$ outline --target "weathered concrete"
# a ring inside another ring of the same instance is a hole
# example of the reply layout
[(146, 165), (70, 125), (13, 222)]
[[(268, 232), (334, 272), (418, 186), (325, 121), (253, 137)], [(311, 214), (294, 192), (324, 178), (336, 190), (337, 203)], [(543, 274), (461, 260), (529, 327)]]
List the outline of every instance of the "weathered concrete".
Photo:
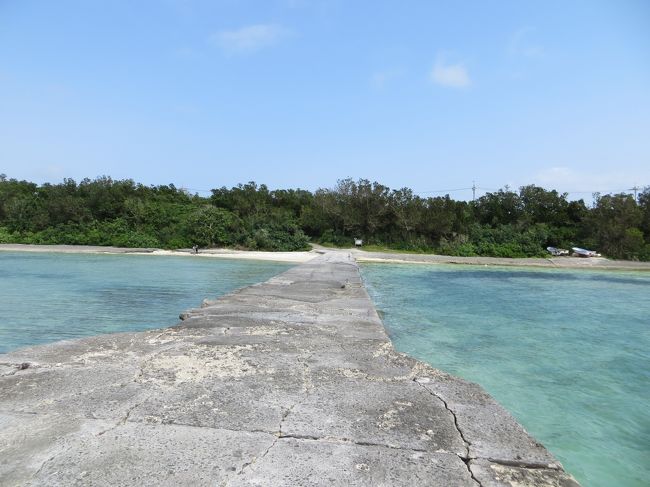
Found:
[(266, 282), (243, 289), (183, 314), (184, 321), (176, 327), (139, 333), (116, 334), (35, 347), (0, 356), (0, 485), (27, 485), (233, 485), (304, 486), (317, 485), (392, 485), (477, 486), (526, 485), (577, 486), (553, 457), (480, 387), (455, 378), (394, 351), (362, 283), (354, 260), (347, 252), (330, 252)]

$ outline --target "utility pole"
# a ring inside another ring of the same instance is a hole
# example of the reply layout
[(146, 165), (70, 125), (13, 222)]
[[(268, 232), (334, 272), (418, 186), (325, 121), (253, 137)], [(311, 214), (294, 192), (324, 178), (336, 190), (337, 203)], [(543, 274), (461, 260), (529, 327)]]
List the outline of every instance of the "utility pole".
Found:
[(473, 192), (473, 196), (472, 200), (475, 201), (475, 194), (476, 188), (475, 181), (473, 181), (472, 192)]
[(637, 200), (637, 191), (642, 188), (640, 188), (635, 184), (636, 185), (629, 189), (630, 191), (634, 191), (634, 197), (635, 203)]

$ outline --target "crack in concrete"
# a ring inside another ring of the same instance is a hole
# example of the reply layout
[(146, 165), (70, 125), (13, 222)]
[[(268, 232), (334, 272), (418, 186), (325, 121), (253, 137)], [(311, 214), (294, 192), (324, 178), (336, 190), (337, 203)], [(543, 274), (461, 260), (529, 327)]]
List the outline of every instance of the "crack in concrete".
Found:
[(178, 342), (176, 343), (161, 347), (161, 348), (150, 354), (145, 358), (138, 363), (139, 371), (133, 379), (132, 382), (141, 385), (144, 383), (141, 380), (144, 375), (145, 371), (144, 370), (147, 364), (153, 360), (154, 358), (163, 353), (174, 348), (174, 347), (178, 345)]
[[(152, 427), (177, 427), (203, 429), (236, 433), (258, 433), (277, 437), (277, 431), (257, 429), (234, 429), (221, 426), (199, 425), (173, 421), (168, 421), (162, 422), (141, 420), (129, 421), (134, 424), (140, 424)], [(23, 411), (19, 412), (0, 410), (0, 413), (4, 412), (15, 415), (34, 415), (49, 416), (49, 413), (27, 412)], [(106, 422), (110, 420), (96, 417), (80, 417), (80, 419), (91, 421), (99, 421)], [(150, 396), (128, 409), (130, 417), (130, 412), (147, 400)], [(115, 428), (117, 425), (107, 429), (102, 434)], [(96, 436), (101, 435), (96, 433)], [(120, 422), (124, 420), (122, 418)]]
[(549, 464), (538, 462), (529, 462), (525, 461), (496, 459), (487, 457), (486, 460), (492, 463), (501, 465), (506, 466), (524, 468), (533, 470), (546, 469), (552, 470), (563, 471), (560, 465), (556, 464)]
[[(403, 447), (382, 443), (363, 441), (358, 441), (345, 437), (304, 435), (296, 434), (286, 434), (282, 432), (282, 426), (289, 415), (300, 402), (298, 402), (285, 410), (280, 421), (279, 430), (275, 432), (266, 430), (252, 429), (236, 429), (216, 426), (202, 425), (196, 425), (185, 423), (176, 422), (152, 423), (142, 423), (149, 424), (153, 427), (182, 427), (202, 429), (206, 429), (236, 433), (257, 433), (275, 436), (272, 447), (276, 445), (277, 440), (292, 439), (312, 441), (317, 441), (327, 443), (337, 443), (363, 446), (380, 447), (390, 449), (426, 453), (431, 453), (431, 451), (423, 448)], [(464, 460), (467, 460), (453, 451), (442, 450), (438, 450), (433, 453), (454, 455)], [(102, 434), (113, 429), (119, 425), (116, 425), (99, 434)], [(89, 419), (102, 420), (98, 418), (86, 418)]]
[(0, 408), (0, 413), (2, 413), (17, 416), (26, 415), (30, 416), (37, 415), (44, 415), (42, 416), (48, 415), (48, 413), (38, 412), (37, 411), (19, 410), (3, 409), (5, 408), (1, 409)]
[(471, 459), (467, 458), (464, 458), (460, 457), (461, 461), (462, 460), (466, 467), (473, 481), (479, 485), (479, 487), (482, 487), (482, 483), (476, 478), (473, 471), (472, 472), (470, 461), (471, 463)]
[[(259, 460), (263, 459), (269, 452), (277, 443), (280, 437), (276, 437), (269, 446), (262, 454), (258, 456), (254, 456), (250, 461), (242, 465), (242, 468), (237, 472), (237, 476), (243, 475), (246, 469), (252, 468), (255, 463)], [(225, 483), (221, 485), (226, 486), (229, 484), (231, 479), (226, 479)]]
[[(286, 437), (281, 430), (286, 419), (296, 406), (303, 401), (297, 401), (284, 411), (279, 423), (277, 434), (271, 445), (267, 448), (259, 458), (262, 460), (277, 443), (282, 438)], [(314, 354), (314, 352), (310, 352), (306, 357), (301, 357), (297, 359), (303, 366), (303, 391), (305, 395), (308, 395), (313, 388), (313, 384), (310, 377), (310, 368), (306, 361), (310, 359)], [(241, 475), (245, 468), (250, 467), (258, 460), (257, 456), (242, 468), (238, 474)]]
[[(284, 434), (278, 438), (281, 439), (294, 439), (308, 441), (313, 441), (327, 443), (336, 443), (352, 445), (376, 447), (385, 448), (395, 450), (425, 453), (431, 453), (429, 450), (425, 449), (406, 447), (402, 447), (394, 445), (373, 442), (359, 441), (344, 437), (326, 436), (322, 437), (311, 435), (289, 434)], [(456, 453), (444, 450), (440, 450), (432, 453), (443, 454), (447, 454), (457, 456)]]
[(428, 393), (442, 402), (445, 408), (453, 417), (455, 427), (465, 446), (466, 452), (465, 456), (458, 455), (465, 465), (469, 474), (473, 481), (482, 486), (481, 482), (475, 477), (470, 465), (471, 458), (470, 457), (470, 449), (471, 443), (464, 435), (459, 425), (457, 416), (453, 410), (449, 406), (447, 402), (440, 396), (426, 387), (415, 378), (411, 379), (428, 392)]
[(150, 397), (148, 396), (141, 401), (128, 408), (122, 418), (119, 419), (117, 423), (110, 427), (96, 434), (95, 436), (101, 436), (108, 432), (109, 432), (125, 424), (128, 420), (133, 410), (138, 407), (146, 401)]
[(440, 396), (426, 387), (423, 383), (418, 382), (417, 378), (412, 379), (431, 394), (442, 402), (447, 410), (453, 415), (455, 427), (465, 444), (467, 452), (465, 456), (458, 456), (465, 464), (473, 480), (480, 486), (482, 485), (480, 481), (476, 479), (470, 465), (471, 460), (479, 459), (486, 460), (492, 463), (507, 466), (531, 469), (548, 469), (561, 471), (563, 470), (559, 464), (549, 464), (537, 462), (532, 462), (513, 460), (501, 460), (499, 459), (470, 456), (470, 448), (472, 444), (464, 435), (462, 430), (459, 425), (457, 417), (455, 413), (449, 406), (447, 402)]
[(54, 458), (62, 452), (59, 451), (44, 461), (38, 469), (31, 475), (32, 479), (36, 479), (36, 478), (40, 473), (43, 469), (47, 463), (51, 462)]
[(285, 410), (281, 419), (280, 422), (277, 434), (278, 439), (283, 437), (282, 428), (283, 425), (286, 419), (293, 410), (298, 404), (298, 401), (291, 406)]
[(458, 419), (456, 415), (445, 400), (437, 394), (429, 389), (419, 382), (418, 382), (417, 378), (411, 379), (431, 395), (436, 398), (442, 402), (446, 410), (453, 416), (454, 422), (455, 427), (465, 446), (466, 452), (465, 456), (460, 458), (470, 458), (470, 451), (471, 441), (467, 440), (462, 431), (458, 423)]
[[(96, 434), (96, 436), (101, 436), (108, 432), (113, 430), (125, 424), (133, 411), (144, 403), (154, 394), (150, 391), (146, 396), (127, 409), (124, 415), (111, 427)], [(139, 363), (139, 372), (133, 377), (132, 382), (142, 385), (142, 377), (144, 376), (146, 364), (153, 360), (158, 355), (168, 350), (173, 347), (169, 346), (161, 349), (150, 355)]]
[[(284, 411), (279, 423), (278, 430), (275, 437), (272, 442), (269, 446), (261, 455), (253, 457), (250, 461), (244, 464), (237, 474), (238, 476), (243, 474), (247, 468), (252, 468), (257, 461), (262, 460), (277, 443), (283, 437), (282, 432), (282, 426), (287, 417), (298, 403), (294, 403), (293, 405), (288, 408)], [(229, 479), (222, 485), (227, 486), (229, 482)]]

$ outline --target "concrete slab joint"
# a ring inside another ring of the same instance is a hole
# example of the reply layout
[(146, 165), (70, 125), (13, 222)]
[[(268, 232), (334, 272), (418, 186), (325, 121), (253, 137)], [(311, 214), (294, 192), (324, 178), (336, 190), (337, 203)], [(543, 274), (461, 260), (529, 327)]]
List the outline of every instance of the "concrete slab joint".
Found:
[(285, 486), (347, 485), (508, 486), (513, 485), (578, 486), (553, 456), (478, 386), (442, 372), (394, 350), (362, 282), (356, 262), (349, 252), (325, 251), (313, 259), (271, 279), (220, 298), (205, 300), (199, 308), (182, 312), (179, 325), (166, 329), (92, 337), (19, 350), (0, 357), (0, 486), (100, 485)]

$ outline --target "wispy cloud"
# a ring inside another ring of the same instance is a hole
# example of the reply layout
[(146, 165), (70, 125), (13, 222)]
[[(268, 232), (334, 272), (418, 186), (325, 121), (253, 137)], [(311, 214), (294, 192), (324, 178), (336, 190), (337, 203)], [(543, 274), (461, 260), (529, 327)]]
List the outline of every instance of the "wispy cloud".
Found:
[(544, 48), (534, 42), (531, 38), (534, 34), (536, 30), (534, 27), (527, 26), (521, 28), (514, 32), (509, 41), (507, 47), (507, 54), (513, 57), (518, 56), (530, 58), (541, 57), (544, 53)]
[(244, 27), (234, 30), (221, 31), (210, 36), (210, 42), (221, 49), (228, 54), (241, 54), (254, 52), (270, 46), (274, 45), (289, 34), (288, 30), (277, 24), (257, 24)]
[(430, 75), (431, 81), (442, 86), (453, 88), (465, 88), (471, 85), (470, 77), (466, 66), (462, 63), (448, 63), (443, 55), (439, 55), (433, 68)]

